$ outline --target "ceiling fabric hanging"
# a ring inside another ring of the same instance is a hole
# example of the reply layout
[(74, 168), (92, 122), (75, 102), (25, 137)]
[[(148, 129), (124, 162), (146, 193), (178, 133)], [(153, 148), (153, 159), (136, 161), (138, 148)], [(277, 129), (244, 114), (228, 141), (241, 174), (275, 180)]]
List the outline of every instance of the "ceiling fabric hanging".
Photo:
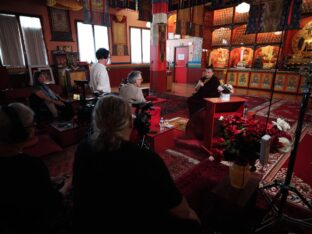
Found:
[(47, 4), (50, 8), (51, 7), (62, 9), (68, 10), (77, 11), (81, 10), (83, 7), (83, 1), (81, 0), (47, 0)]

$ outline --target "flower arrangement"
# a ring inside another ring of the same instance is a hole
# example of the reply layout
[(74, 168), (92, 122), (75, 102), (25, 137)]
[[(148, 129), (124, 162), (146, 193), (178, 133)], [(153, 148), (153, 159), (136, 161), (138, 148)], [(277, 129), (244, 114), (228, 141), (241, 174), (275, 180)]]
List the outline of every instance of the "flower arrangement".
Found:
[(227, 117), (222, 117), (218, 119), (222, 121), (221, 126), (222, 133), (221, 137), (215, 139), (213, 143), (213, 148), (212, 152), (214, 156), (220, 159), (222, 158), (226, 161), (232, 161), (239, 165), (245, 166), (249, 164), (253, 169), (255, 162), (259, 157), (261, 139), (263, 135), (268, 134), (271, 136), (270, 153), (280, 152), (287, 153), (291, 147), (291, 136), (286, 132), (290, 127), (288, 123), (281, 119), (279, 119), (275, 122), (273, 121), (266, 129), (264, 123), (254, 119), (249, 119), (238, 116), (229, 116)]
[(290, 125), (287, 122), (280, 118), (277, 118), (277, 121), (272, 121), (272, 124), (268, 125), (267, 132), (272, 138), (271, 143), (270, 152), (273, 153), (278, 152), (282, 153), (286, 153), (290, 151), (291, 147), (292, 136), (286, 132), (290, 129)]
[(234, 89), (232, 85), (228, 84), (220, 84), (222, 85), (218, 86), (218, 91), (221, 93), (226, 94), (230, 94), (234, 92)]

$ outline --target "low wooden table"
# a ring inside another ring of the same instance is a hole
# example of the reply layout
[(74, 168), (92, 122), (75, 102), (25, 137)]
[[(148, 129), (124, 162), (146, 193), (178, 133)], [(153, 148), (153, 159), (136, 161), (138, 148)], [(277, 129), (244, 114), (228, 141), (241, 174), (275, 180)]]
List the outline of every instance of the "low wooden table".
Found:
[(85, 133), (86, 129), (87, 128), (80, 128), (77, 124), (70, 122), (52, 122), (48, 127), (48, 129), (49, 133), (54, 140), (63, 147), (64, 147), (78, 143), (82, 138)]
[(154, 151), (159, 154), (167, 149), (172, 148), (174, 145), (175, 128), (164, 128), (163, 129), (157, 128), (153, 128), (146, 136), (146, 140)]

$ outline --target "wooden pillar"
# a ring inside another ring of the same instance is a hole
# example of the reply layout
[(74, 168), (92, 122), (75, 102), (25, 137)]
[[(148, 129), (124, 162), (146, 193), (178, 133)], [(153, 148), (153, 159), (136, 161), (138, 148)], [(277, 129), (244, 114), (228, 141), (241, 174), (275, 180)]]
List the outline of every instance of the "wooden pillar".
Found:
[(152, 91), (161, 92), (166, 92), (166, 55), (167, 23), (168, 0), (152, 0), (152, 6), (153, 20), (151, 30), (151, 50), (150, 57), (151, 55), (150, 62), (150, 86)]

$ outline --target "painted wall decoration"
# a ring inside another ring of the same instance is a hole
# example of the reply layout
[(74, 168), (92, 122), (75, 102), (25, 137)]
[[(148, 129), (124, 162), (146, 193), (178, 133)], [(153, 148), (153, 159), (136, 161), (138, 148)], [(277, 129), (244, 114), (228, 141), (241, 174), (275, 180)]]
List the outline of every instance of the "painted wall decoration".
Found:
[(246, 67), (250, 68), (252, 64), (253, 54), (253, 49), (248, 47), (239, 47), (233, 49), (230, 54), (230, 67)]
[(255, 60), (263, 62), (262, 63), (262, 68), (265, 69), (270, 69), (274, 68), (276, 64), (278, 51), (279, 47), (277, 46), (273, 46), (267, 45), (269, 46), (258, 47), (255, 52)]
[(212, 50), (209, 57), (209, 65), (211, 65), (215, 68), (224, 68), (228, 66), (229, 54), (229, 49), (225, 48), (218, 48), (213, 50)]

